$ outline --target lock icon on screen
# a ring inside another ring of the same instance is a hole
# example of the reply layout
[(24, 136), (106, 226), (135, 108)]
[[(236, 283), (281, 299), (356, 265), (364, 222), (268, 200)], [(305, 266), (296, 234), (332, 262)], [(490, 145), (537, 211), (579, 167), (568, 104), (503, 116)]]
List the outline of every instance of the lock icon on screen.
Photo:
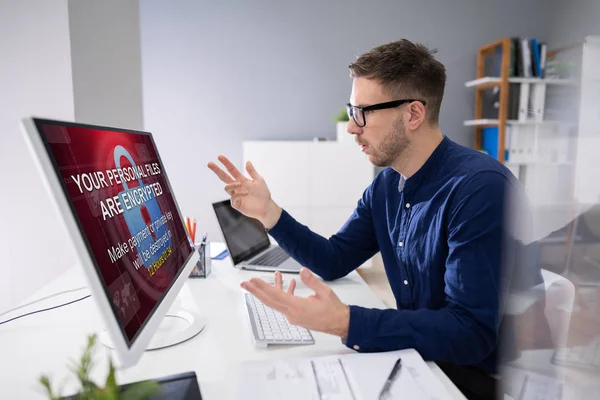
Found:
[[(162, 217), (162, 213), (157, 200), (155, 196), (154, 191), (150, 191), (150, 186), (146, 185), (142, 182), (141, 177), (138, 177), (139, 186), (130, 189), (125, 181), (123, 174), (120, 177), (124, 190), (117, 194), (123, 210), (123, 214), (130, 236), (134, 238), (137, 251), (145, 268), (148, 269), (160, 258), (164, 251), (170, 247), (171, 243), (171, 239), (165, 221), (157, 223)], [(131, 155), (124, 147), (119, 145), (115, 147), (114, 152), (115, 167), (120, 170), (121, 168), (121, 157), (126, 157), (131, 164), (133, 169), (137, 172), (137, 167)], [(132, 200), (138, 198), (142, 195), (147, 198), (139, 205)], [(137, 235), (146, 229), (147, 226), (149, 230), (146, 235)], [(123, 200), (126, 195), (130, 201), (127, 202)], [(129, 204), (132, 206), (128, 209), (126, 205)], [(157, 245), (151, 246), (160, 240)], [(136, 197), (134, 192), (138, 192)]]

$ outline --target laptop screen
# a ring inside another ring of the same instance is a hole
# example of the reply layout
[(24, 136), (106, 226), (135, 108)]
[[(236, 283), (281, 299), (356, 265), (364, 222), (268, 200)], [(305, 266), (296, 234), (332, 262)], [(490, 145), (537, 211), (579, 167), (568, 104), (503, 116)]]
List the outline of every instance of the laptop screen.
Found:
[(231, 257), (233, 261), (234, 265), (251, 257), (268, 247), (270, 243), (267, 233), (262, 223), (255, 219), (247, 217), (232, 207), (229, 200), (220, 202), (212, 203)]

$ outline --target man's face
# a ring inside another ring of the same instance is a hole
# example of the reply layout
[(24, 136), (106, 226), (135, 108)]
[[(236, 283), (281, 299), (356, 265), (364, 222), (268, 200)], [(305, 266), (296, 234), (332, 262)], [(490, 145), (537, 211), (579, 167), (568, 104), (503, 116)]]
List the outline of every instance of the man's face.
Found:
[[(359, 128), (351, 117), (347, 127), (348, 133), (355, 135), (355, 139), (372, 164), (379, 167), (391, 166), (406, 150), (411, 145), (401, 116), (402, 106), (395, 108), (371, 111), (365, 112), (366, 125)], [(380, 103), (396, 100), (389, 97), (378, 82), (364, 78), (354, 78), (350, 100), (350, 104), (355, 106), (364, 107)]]

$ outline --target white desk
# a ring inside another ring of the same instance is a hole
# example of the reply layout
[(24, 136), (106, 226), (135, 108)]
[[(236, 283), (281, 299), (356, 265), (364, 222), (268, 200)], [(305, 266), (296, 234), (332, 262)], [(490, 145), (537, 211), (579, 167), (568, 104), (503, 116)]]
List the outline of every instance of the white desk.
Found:
[[(316, 356), (354, 352), (343, 345), (339, 338), (314, 331), (315, 345), (261, 349), (255, 349), (252, 344), (240, 283), (254, 276), (262, 276), (266, 273), (242, 271), (233, 268), (229, 259), (221, 261), (213, 260), (212, 273), (207, 279), (190, 279), (181, 294), (181, 305), (192, 308), (196, 306), (206, 319), (207, 325), (199, 335), (188, 341), (167, 349), (145, 352), (136, 366), (117, 372), (117, 380), (119, 384), (189, 371), (196, 371), (203, 398), (208, 400), (236, 398), (237, 377), (242, 363), (247, 360), (273, 359), (294, 356)], [(76, 380), (67, 368), (70, 360), (78, 360), (88, 335), (103, 330), (103, 324), (92, 298), (62, 308), (22, 318), (0, 327), (0, 399), (26, 399), (43, 398), (36, 379), (42, 374), (49, 375), (55, 387), (69, 377), (62, 394), (71, 394), (76, 390)], [(385, 308), (384, 304), (379, 300), (357, 273), (353, 272), (348, 276), (330, 284), (343, 302), (370, 307)], [(73, 268), (67, 273), (50, 283), (24, 303), (62, 291), (87, 285), (79, 268)], [(90, 292), (86, 289), (77, 292), (60, 295), (0, 317), (1, 321), (23, 313), (59, 304), (81, 297)], [(106, 375), (109, 351), (99, 343), (96, 354), (96, 365), (92, 377), (102, 382)], [(429, 362), (430, 367), (455, 400), (465, 398), (435, 363)], [(305, 286), (299, 285), (297, 294), (311, 293)], [(284, 274), (284, 278), (287, 282), (294, 275)]]

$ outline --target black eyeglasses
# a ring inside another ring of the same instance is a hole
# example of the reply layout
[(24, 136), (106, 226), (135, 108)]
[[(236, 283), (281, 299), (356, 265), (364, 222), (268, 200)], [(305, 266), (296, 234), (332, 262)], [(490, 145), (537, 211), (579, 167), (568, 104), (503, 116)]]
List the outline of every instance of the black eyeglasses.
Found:
[(363, 127), (366, 125), (366, 121), (365, 112), (370, 111), (386, 109), (393, 108), (397, 107), (403, 104), (417, 101), (422, 103), (425, 107), (426, 102), (422, 100), (410, 99), (405, 99), (401, 100), (398, 100), (376, 104), (364, 107), (360, 107), (351, 105), (350, 103), (346, 104), (347, 112), (349, 118), (353, 118), (355, 123), (359, 127)]

